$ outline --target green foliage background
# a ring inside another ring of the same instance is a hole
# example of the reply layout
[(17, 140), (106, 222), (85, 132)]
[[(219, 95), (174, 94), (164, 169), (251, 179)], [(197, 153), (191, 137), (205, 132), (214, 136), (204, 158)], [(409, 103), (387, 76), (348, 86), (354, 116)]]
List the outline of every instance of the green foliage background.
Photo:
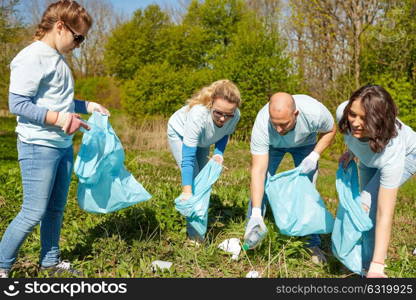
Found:
[(157, 6), (150, 6), (143, 10), (138, 10), (130, 21), (120, 26), (109, 39), (105, 60), (110, 73), (120, 80), (122, 92), (121, 100), (123, 108), (130, 114), (137, 117), (148, 114), (159, 114), (167, 117), (182, 106), (191, 95), (203, 86), (219, 79), (226, 78), (236, 83), (242, 92), (243, 104), (242, 109), (243, 113), (239, 126), (239, 132), (249, 133), (257, 111), (268, 101), (268, 94), (274, 91), (281, 90), (295, 93), (299, 84), (289, 58), (285, 52), (285, 43), (276, 32), (268, 31), (264, 24), (245, 5), (243, 1), (208, 0), (202, 3), (195, 1), (191, 3), (181, 24), (174, 24), (169, 20), (169, 16)]

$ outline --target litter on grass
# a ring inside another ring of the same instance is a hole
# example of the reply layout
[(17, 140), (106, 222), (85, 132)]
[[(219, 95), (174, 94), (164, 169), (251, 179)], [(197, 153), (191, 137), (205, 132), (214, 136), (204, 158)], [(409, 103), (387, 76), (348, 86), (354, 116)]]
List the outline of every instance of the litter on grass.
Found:
[(246, 274), (246, 278), (260, 278), (259, 272), (254, 270), (251, 271)]
[(152, 265), (152, 269), (155, 273), (158, 269), (163, 270), (169, 270), (173, 263), (172, 262), (157, 260), (155, 261), (153, 261), (151, 265)]
[(233, 238), (225, 240), (219, 244), (218, 248), (228, 253), (232, 253), (232, 257), (230, 257), (234, 260), (238, 260), (239, 255), (241, 251), (241, 244), (239, 239), (237, 238)]

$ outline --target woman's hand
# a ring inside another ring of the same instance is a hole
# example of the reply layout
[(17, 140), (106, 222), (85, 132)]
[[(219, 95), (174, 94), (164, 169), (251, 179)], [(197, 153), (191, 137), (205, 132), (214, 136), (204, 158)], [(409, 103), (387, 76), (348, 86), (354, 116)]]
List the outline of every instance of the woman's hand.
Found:
[(87, 108), (87, 112), (89, 113), (98, 112), (105, 115), (110, 116), (110, 112), (103, 106), (95, 102), (89, 102)]
[(180, 200), (183, 201), (185, 201), (189, 199), (193, 196), (192, 190), (192, 186), (190, 185), (186, 185), (182, 187), (182, 192), (180, 196)]
[(219, 154), (216, 154), (212, 156), (212, 159), (216, 161), (217, 163), (222, 164), (224, 160), (223, 156)]
[(85, 123), (81, 119), (79, 114), (66, 112), (52, 112), (57, 115), (56, 120), (53, 125), (60, 127), (61, 127), (65, 134), (71, 135), (78, 131), (81, 127), (87, 129), (85, 130), (90, 130), (90, 127)]

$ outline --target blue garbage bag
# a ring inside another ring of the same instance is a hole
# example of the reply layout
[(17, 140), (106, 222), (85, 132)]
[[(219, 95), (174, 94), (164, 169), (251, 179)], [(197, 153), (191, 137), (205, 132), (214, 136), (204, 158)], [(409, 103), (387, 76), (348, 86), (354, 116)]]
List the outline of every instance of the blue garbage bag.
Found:
[(336, 218), (331, 238), (332, 240), (332, 252), (345, 266), (353, 272), (359, 274), (363, 274), (363, 262), (362, 257), (363, 253), (369, 245), (363, 243), (364, 234), (373, 227), (373, 223), (367, 213), (362, 209), (360, 197), (357, 166), (355, 162), (351, 161), (345, 171), (342, 166), (339, 166), (336, 176), (336, 187), (339, 198), (339, 206), (337, 210)]
[(87, 122), (91, 128), (89, 131), (84, 130), (81, 147), (75, 162), (74, 171), (79, 180), (77, 193), (78, 203), (83, 210), (94, 213), (107, 213), (116, 211), (130, 206), (140, 202), (148, 200), (152, 197), (143, 187), (126, 169), (124, 165), (125, 154), (121, 143), (110, 124), (107, 116), (94, 112)]
[(195, 178), (193, 186), (193, 196), (186, 201), (182, 201), (179, 197), (175, 199), (175, 207), (182, 215), (186, 217), (188, 224), (194, 228), (200, 236), (204, 236), (207, 230), (208, 216), (208, 210), (212, 185), (216, 182), (220, 175), (222, 170), (222, 165), (211, 159)]
[(304, 236), (312, 234), (322, 234), (332, 232), (334, 222), (334, 218), (326, 208), (322, 199), (315, 187), (305, 174), (301, 174), (300, 166), (297, 168), (269, 177), (266, 183), (265, 190), (274, 216), (275, 222), (281, 233), (291, 236)]

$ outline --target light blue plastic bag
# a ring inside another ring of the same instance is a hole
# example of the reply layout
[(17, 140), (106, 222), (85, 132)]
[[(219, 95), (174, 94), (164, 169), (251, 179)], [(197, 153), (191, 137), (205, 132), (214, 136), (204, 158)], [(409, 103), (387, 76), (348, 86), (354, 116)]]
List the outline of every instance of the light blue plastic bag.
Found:
[(135, 178), (125, 169), (124, 164), (125, 154), (121, 143), (110, 124), (107, 116), (94, 112), (88, 121), (88, 125), (92, 128), (89, 131), (83, 130), (84, 133), (80, 150), (74, 166), (74, 170), (79, 179), (77, 195), (79, 206), (86, 211), (94, 213), (108, 213), (122, 209), (151, 198), (151, 196)]
[(337, 171), (336, 186), (339, 198), (339, 205), (332, 235), (332, 253), (349, 269), (358, 274), (363, 274), (363, 253), (369, 245), (363, 244), (363, 239), (365, 232), (371, 229), (373, 225), (371, 220), (367, 213), (362, 209), (360, 197), (357, 166), (355, 162), (351, 161), (345, 171), (341, 165)]
[(332, 232), (334, 222), (334, 218), (326, 208), (324, 203), (318, 192), (306, 175), (300, 173), (300, 167), (274, 175), (267, 180), (265, 190), (274, 216), (275, 222), (281, 233), (291, 236), (304, 236), (312, 234), (322, 234)]
[(193, 189), (193, 196), (185, 201), (181, 201), (179, 197), (175, 199), (175, 207), (182, 215), (186, 217), (188, 224), (196, 230), (200, 236), (204, 236), (207, 230), (208, 216), (208, 210), (212, 185), (216, 182), (220, 175), (222, 170), (222, 165), (211, 159), (195, 178)]

